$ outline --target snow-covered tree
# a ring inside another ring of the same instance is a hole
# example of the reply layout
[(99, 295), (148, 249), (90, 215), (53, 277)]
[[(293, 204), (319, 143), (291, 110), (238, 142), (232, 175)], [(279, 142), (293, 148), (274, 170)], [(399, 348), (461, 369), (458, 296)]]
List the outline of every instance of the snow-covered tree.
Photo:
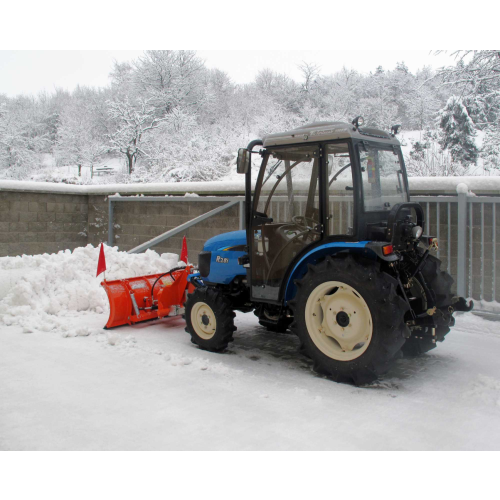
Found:
[(126, 157), (128, 174), (132, 173), (138, 157), (144, 155), (143, 144), (146, 133), (159, 127), (166, 118), (157, 116), (156, 109), (149, 100), (139, 99), (134, 103), (130, 102), (127, 97), (124, 101), (108, 101), (109, 114), (115, 122), (115, 130), (108, 136), (111, 144), (111, 150), (120, 153)]
[(453, 53), (457, 60), (457, 65), (441, 69), (435, 76), (442, 81), (442, 86), (450, 88), (456, 95), (460, 95), (466, 106), (477, 128), (481, 130), (487, 128), (490, 124), (494, 125), (500, 115), (500, 50), (461, 50)]
[(197, 108), (201, 106), (205, 98), (204, 77), (205, 69), (203, 61), (197, 56), (195, 51), (176, 50), (149, 50), (133, 64), (132, 81), (138, 96), (148, 101), (149, 105), (157, 108), (159, 115), (169, 114), (177, 109), (186, 107)]
[(50, 143), (43, 121), (43, 117), (40, 113), (35, 99), (21, 97), (8, 101), (4, 101), (0, 109), (0, 166), (7, 177), (20, 178), (27, 176), (42, 165), (42, 154), (47, 151)]
[(439, 125), (441, 129), (440, 145), (443, 149), (447, 149), (450, 153), (454, 161), (462, 163), (465, 166), (476, 163), (478, 156), (478, 149), (474, 140), (476, 133), (475, 127), (461, 98), (456, 96), (451, 96), (448, 100), (445, 107), (439, 111)]
[(454, 88), (460, 87), (462, 98), (467, 98), (479, 95), (487, 96), (491, 93), (496, 95), (500, 86), (500, 50), (461, 50), (453, 53), (457, 60), (457, 64), (451, 67), (443, 68), (437, 73), (437, 77), (442, 79), (443, 85), (450, 86)]
[(298, 67), (302, 75), (303, 80), (302, 84), (302, 88), (303, 92), (310, 93), (319, 75), (320, 67), (314, 63), (302, 62)]
[(438, 134), (430, 130), (426, 130), (423, 134), (422, 140), (412, 142), (412, 146), (409, 155), (406, 159), (406, 168), (409, 176), (424, 176), (428, 177), (464, 175), (466, 169), (459, 163), (455, 162), (451, 156), (449, 151), (444, 151), (440, 146), (438, 142)]
[(76, 164), (78, 168), (78, 176), (82, 176), (82, 167), (89, 167), (91, 172), (91, 178), (93, 175), (93, 169), (95, 165), (109, 149), (108, 143), (102, 141), (102, 137), (96, 135), (93, 130), (91, 125), (86, 121), (85, 117), (80, 118), (76, 117), (65, 118), (58, 131), (57, 148), (58, 153), (63, 161), (70, 164)]
[(500, 126), (496, 125), (498, 126), (491, 127), (487, 129), (484, 137), (483, 146), (481, 152), (481, 156), (484, 162), (484, 168), (487, 170), (500, 170)]
[(101, 121), (101, 114), (97, 109), (103, 107), (103, 100), (99, 98), (99, 93), (91, 89), (78, 87), (74, 92), (71, 100), (60, 114), (55, 149), (60, 160), (68, 164), (76, 164), (78, 168), (78, 174), (81, 178), (82, 167), (89, 167), (92, 175), (94, 166), (110, 148), (105, 136), (106, 124)]

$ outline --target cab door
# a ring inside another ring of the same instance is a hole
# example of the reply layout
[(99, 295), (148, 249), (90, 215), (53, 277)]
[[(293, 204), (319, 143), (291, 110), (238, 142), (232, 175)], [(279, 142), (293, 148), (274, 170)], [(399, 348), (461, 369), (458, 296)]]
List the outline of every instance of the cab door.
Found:
[(277, 302), (281, 285), (289, 266), (295, 257), (305, 248), (322, 238), (323, 232), (320, 215), (320, 147), (313, 145), (306, 145), (281, 148), (267, 148), (262, 166), (256, 183), (249, 240), (251, 264), (251, 300), (270, 302)]

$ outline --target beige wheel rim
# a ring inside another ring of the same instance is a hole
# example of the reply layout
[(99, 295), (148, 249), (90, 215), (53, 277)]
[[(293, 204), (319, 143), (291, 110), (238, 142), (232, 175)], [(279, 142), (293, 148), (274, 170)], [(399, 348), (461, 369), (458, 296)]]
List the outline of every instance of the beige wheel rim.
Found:
[(363, 297), (352, 287), (342, 282), (334, 281), (329, 281), (321, 284), (315, 288), (308, 298), (305, 309), (305, 319), (309, 335), (318, 349), (330, 358), (341, 361), (348, 361), (356, 359), (366, 351), (372, 339), (373, 327), (371, 313)]
[(216, 331), (216, 320), (215, 315), (210, 306), (203, 302), (197, 302), (193, 307), (191, 311), (191, 323), (197, 335), (201, 338), (207, 340), (211, 339), (214, 335)]

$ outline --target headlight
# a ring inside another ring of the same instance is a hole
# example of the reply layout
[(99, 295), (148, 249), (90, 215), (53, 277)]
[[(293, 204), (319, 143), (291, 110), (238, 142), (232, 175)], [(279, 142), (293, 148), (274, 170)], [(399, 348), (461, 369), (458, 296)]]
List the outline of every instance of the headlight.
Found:
[(422, 227), (418, 226), (414, 226), (412, 230), (412, 235), (415, 240), (418, 240), (422, 235), (423, 231)]
[(364, 123), (364, 119), (360, 116), (357, 116), (352, 122), (353, 125), (357, 128), (362, 127)]

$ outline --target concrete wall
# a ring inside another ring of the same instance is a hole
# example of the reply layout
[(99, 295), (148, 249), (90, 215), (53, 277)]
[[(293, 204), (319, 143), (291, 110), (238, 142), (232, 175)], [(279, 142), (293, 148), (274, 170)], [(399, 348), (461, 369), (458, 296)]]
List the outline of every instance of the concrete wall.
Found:
[(0, 256), (28, 254), (50, 253), (69, 248), (73, 249), (87, 243), (88, 216), (88, 196), (82, 195), (0, 191)]

